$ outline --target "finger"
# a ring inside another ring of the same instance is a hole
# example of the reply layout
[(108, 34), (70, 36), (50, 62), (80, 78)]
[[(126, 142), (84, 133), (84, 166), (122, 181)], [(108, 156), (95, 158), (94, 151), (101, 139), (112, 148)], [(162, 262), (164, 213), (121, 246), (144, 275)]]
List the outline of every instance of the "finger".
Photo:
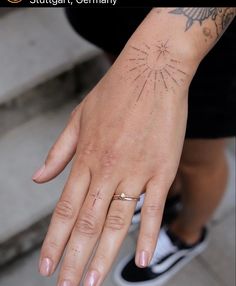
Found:
[[(137, 201), (127, 201), (113, 200), (109, 209), (104, 227), (100, 241), (94, 257), (90, 265), (86, 276), (84, 286), (94, 285), (100, 285), (109, 271), (113, 262), (115, 259), (123, 241), (128, 231), (136, 205)], [(132, 183), (126, 183), (120, 184), (116, 191), (116, 193), (122, 194), (122, 192), (131, 196), (139, 196), (142, 190), (142, 182), (138, 182)]]
[[(41, 252), (39, 263), (39, 267), (40, 273), (44, 276), (49, 276), (54, 272), (61, 257), (72, 230), (85, 197), (89, 186), (90, 180), (90, 170), (86, 167), (82, 167), (74, 166), (72, 169), (69, 177), (63, 192), (55, 208), (48, 231), (42, 247)], [(77, 171), (79, 168), (79, 172)]]
[(148, 266), (152, 258), (156, 245), (160, 227), (164, 208), (166, 198), (168, 190), (157, 180), (153, 179), (147, 185), (144, 203), (142, 208), (141, 215), (141, 223), (137, 246), (135, 261), (137, 266), (142, 268)]
[(44, 164), (33, 176), (32, 179), (37, 183), (43, 183), (48, 181), (54, 178), (63, 171), (63, 170), (73, 157), (75, 153), (78, 141), (79, 135), (80, 120), (81, 108), (80, 104), (72, 113), (69, 121), (67, 125), (54, 144), (51, 148), (48, 154)]
[[(110, 204), (112, 195), (117, 186), (117, 182), (111, 179), (103, 181), (99, 177), (93, 178), (90, 187), (90, 188), (76, 222), (69, 242), (67, 248), (66, 254), (62, 265), (59, 277), (59, 285), (77, 285), (81, 279), (85, 266), (94, 248), (102, 230), (108, 208)], [(64, 284), (66, 280), (67, 284)]]

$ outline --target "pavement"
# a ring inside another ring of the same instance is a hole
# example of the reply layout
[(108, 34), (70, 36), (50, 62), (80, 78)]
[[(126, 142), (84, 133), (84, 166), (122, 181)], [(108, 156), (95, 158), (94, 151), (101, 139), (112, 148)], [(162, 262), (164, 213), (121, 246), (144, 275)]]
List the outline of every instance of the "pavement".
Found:
[(69, 69), (76, 64), (82, 62), (94, 55), (98, 54), (99, 50), (93, 45), (85, 41), (75, 33), (66, 19), (63, 9), (39, 8), (29, 8), (25, 9), (18, 9), (6, 14), (0, 18), (0, 56), (1, 60), (0, 73), (0, 103), (4, 102), (19, 96), (19, 94), (43, 82), (48, 79), (56, 76)]
[[(230, 176), (225, 196), (210, 225), (210, 240), (208, 248), (200, 255), (191, 262), (180, 272), (165, 285), (168, 286), (231, 286), (235, 285), (235, 155), (234, 144), (231, 142), (231, 147), (227, 154), (230, 168)], [(56, 281), (57, 273), (51, 278), (43, 278), (39, 276), (37, 269), (37, 262), (39, 254), (39, 248), (27, 255), (4, 267), (0, 272), (0, 286), (56, 286)], [(136, 233), (128, 236), (123, 245), (114, 267), (121, 257), (130, 253), (134, 250)], [(113, 279), (113, 269), (109, 275), (102, 286), (115, 286)]]

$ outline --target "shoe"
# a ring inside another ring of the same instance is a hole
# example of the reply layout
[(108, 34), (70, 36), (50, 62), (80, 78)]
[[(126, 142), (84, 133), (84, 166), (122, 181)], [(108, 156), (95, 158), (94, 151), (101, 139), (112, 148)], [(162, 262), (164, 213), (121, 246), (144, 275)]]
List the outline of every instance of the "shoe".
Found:
[[(181, 200), (181, 196), (179, 194), (177, 195), (176, 195), (167, 199), (166, 202), (162, 220), (162, 224), (168, 224), (176, 217), (182, 206)], [(136, 207), (132, 220), (129, 230), (129, 234), (130, 233), (136, 230), (139, 226), (141, 219), (141, 210), (144, 202), (145, 196), (145, 194), (140, 195), (140, 199), (137, 204)]]
[(189, 262), (196, 256), (200, 254), (206, 247), (207, 243), (207, 231), (205, 228), (203, 231), (200, 240), (196, 243), (192, 245), (188, 245), (184, 243), (170, 232), (166, 226), (161, 228), (156, 248), (152, 259), (148, 267), (144, 268), (140, 268), (135, 265), (135, 259), (134, 255), (122, 259), (116, 268), (114, 274), (114, 279), (117, 285), (122, 286), (158, 286), (162, 285), (166, 282), (184, 266)]

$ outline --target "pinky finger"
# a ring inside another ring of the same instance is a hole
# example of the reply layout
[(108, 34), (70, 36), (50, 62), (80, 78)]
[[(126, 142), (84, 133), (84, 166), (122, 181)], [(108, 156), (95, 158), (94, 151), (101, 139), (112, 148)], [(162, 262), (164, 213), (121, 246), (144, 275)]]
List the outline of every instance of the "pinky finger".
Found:
[(141, 225), (138, 240), (136, 253), (135, 262), (138, 267), (143, 268), (148, 266), (151, 260), (156, 247), (157, 240), (159, 232), (162, 219), (167, 192), (162, 188), (153, 182), (150, 181), (147, 187), (146, 191), (144, 204), (142, 208), (141, 219)]

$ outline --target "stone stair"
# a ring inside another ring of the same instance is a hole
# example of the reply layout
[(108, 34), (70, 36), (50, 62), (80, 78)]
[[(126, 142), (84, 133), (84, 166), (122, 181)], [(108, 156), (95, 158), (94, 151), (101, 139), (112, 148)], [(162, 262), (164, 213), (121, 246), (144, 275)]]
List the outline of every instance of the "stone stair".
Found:
[(78, 36), (69, 25), (62, 9), (51, 9), (44, 8), (0, 10), (0, 267), (20, 255), (30, 250), (41, 243), (47, 227), (53, 207), (61, 191), (67, 172), (66, 170), (57, 181), (40, 186), (32, 183), (31, 178), (32, 174), (43, 161), (48, 150), (64, 126), (71, 111), (86, 93), (99, 79), (109, 66), (101, 51)]
[[(62, 9), (39, 8), (35, 9), (26, 9), (14, 10), (1, 17), (0, 30), (0, 125), (0, 134), (10, 128), (20, 124), (26, 121), (45, 110), (57, 106), (80, 92), (86, 87), (87, 89), (97, 79), (102, 75), (98, 71), (101, 65), (100, 61), (104, 61), (99, 50), (81, 38), (77, 36), (68, 23)], [(84, 76), (89, 72), (90, 77)]]

